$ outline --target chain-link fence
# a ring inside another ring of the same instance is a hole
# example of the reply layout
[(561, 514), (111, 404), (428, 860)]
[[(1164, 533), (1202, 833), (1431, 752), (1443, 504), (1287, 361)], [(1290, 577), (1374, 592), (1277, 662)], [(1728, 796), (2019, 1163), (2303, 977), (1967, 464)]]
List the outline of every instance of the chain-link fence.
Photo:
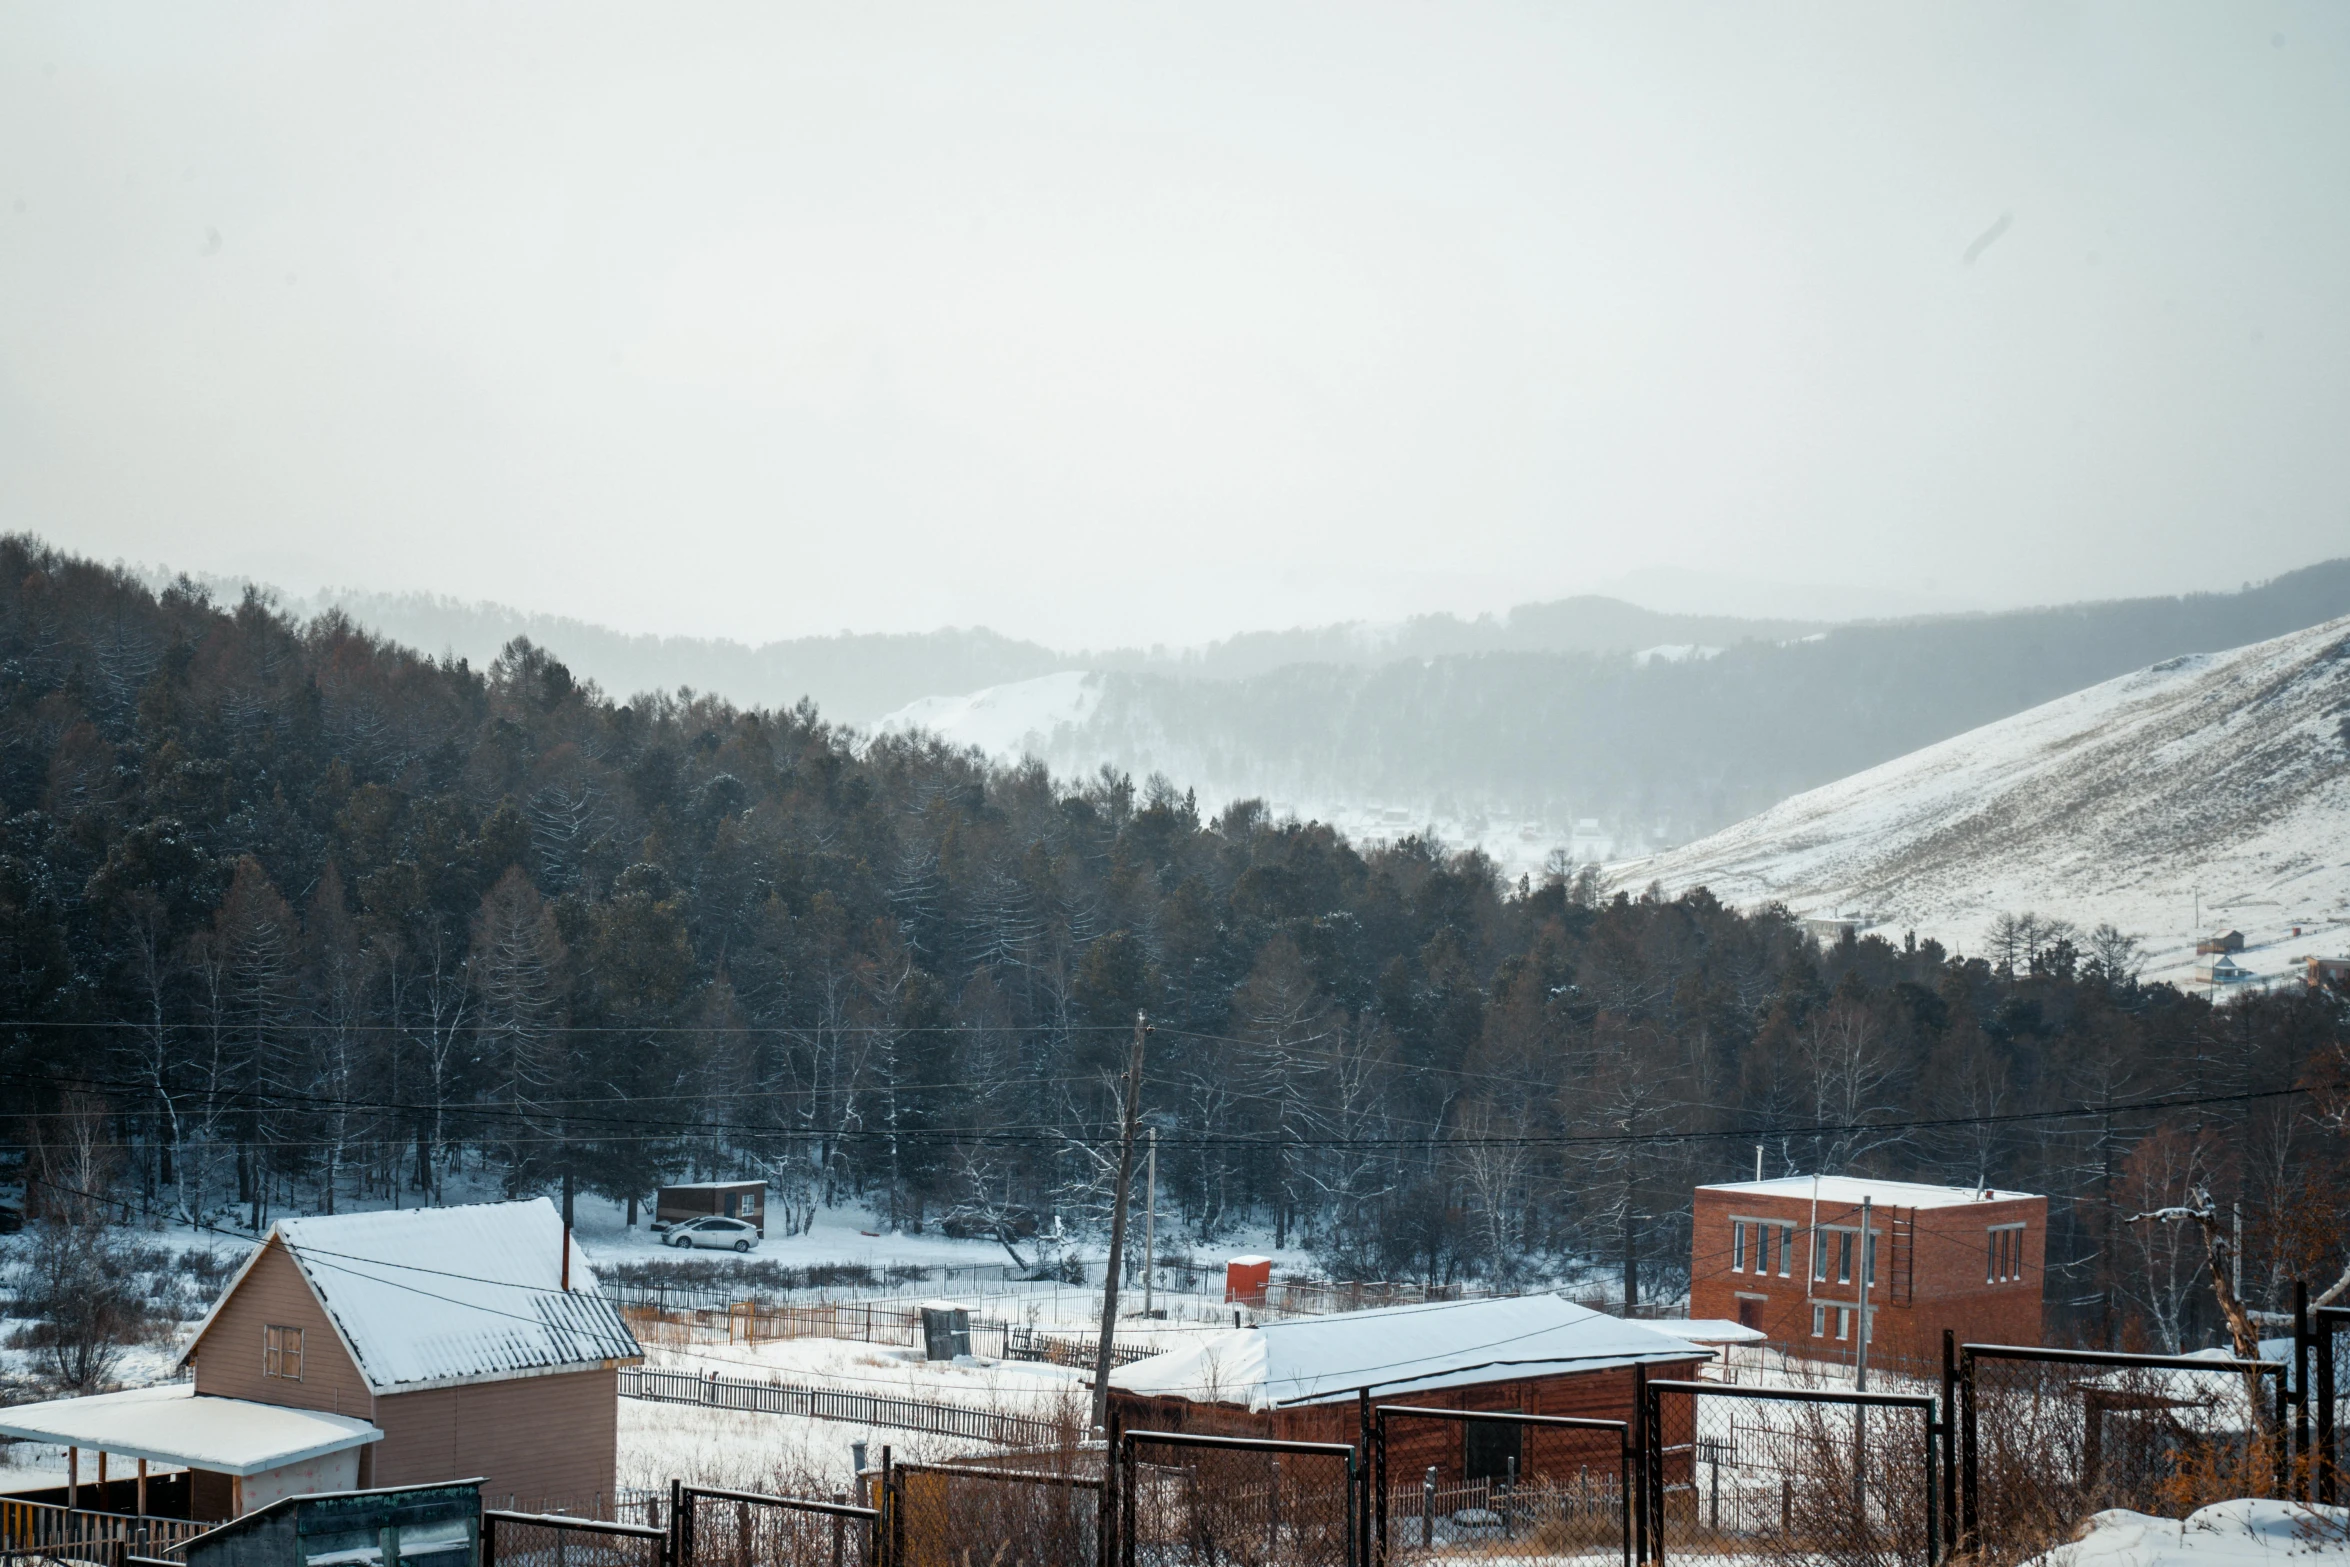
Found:
[(2313, 1397), (2315, 1460), (2311, 1466), (2314, 1498), (2324, 1504), (2338, 1504), (2350, 1497), (2350, 1484), (2345, 1483), (2342, 1448), (2344, 1403), (2343, 1378), (2350, 1359), (2350, 1306), (2326, 1306), (2313, 1309), (2310, 1320), (2314, 1338)]
[(1683, 1556), (1769, 1556), (1773, 1561), (1832, 1567), (1930, 1567), (1937, 1553), (1936, 1403), (1931, 1396), (1649, 1381), (1644, 1419), (1647, 1481), (1645, 1542), (1649, 1561), (1660, 1562)]
[(964, 1567), (965, 1562), (993, 1567), (1092, 1567), (1103, 1561), (1104, 1482), (1098, 1473), (1079, 1473), (1065, 1466), (1020, 1468), (971, 1463), (895, 1464), (891, 1471), (890, 1567)]
[(1119, 1560), (1126, 1567), (1353, 1567), (1359, 1562), (1360, 1491), (1356, 1449), (1352, 1445), (1128, 1430), (1119, 1439)]
[(488, 1509), (482, 1514), (481, 1549), (483, 1567), (672, 1567), (669, 1532), (659, 1528), (549, 1514), (534, 1514)]
[(881, 1567), (877, 1510), (845, 1502), (782, 1497), (760, 1493), (678, 1485), (672, 1493), (675, 1567)]
[(1632, 1559), (1631, 1499), (1635, 1458), (1626, 1422), (1393, 1405), (1376, 1408), (1371, 1435), (1371, 1562), (1399, 1563), (1617, 1557), (1627, 1567)]
[(1993, 1561), (2022, 1560), (2072, 1538), (2091, 1513), (2115, 1506), (2175, 1518), (2222, 1498), (2280, 1494), (2284, 1477), (2285, 1365), (2200, 1356), (2161, 1356), (1969, 1344), (1958, 1355), (1960, 1540)]

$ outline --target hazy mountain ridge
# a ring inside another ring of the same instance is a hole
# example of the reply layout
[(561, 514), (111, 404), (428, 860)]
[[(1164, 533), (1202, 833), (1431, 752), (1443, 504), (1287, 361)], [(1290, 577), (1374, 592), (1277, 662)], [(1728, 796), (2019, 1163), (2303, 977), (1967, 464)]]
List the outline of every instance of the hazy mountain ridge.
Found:
[[(1095, 676), (1081, 715), (1057, 686), (1058, 711), (1033, 688), (999, 694), (993, 708), (1030, 714), (1024, 746), (1064, 773), (1089, 773), (1104, 763), (1142, 776), (1159, 771), (1217, 802), (1254, 793), (1331, 820), (1399, 813), (1415, 826), (1440, 817), (1471, 838), (1499, 829), (1513, 845), (1509, 858), (1539, 860), (1583, 819), (1598, 819), (1618, 853), (1691, 840), (1788, 797), (2161, 659), (2244, 646), (2350, 612), (2350, 560), (2306, 568), (2248, 590), (1846, 627), (1787, 641), (1742, 640), (1707, 659), (1641, 661), (1622, 653), (1478, 652), (1362, 665), (1294, 664), (1241, 680), (1213, 681), (1113, 670)], [(1004, 735), (948, 726), (943, 736), (1006, 754)], [(1527, 831), (1548, 842), (1524, 850)]]
[(2250, 967), (2272, 971), (2303, 950), (2333, 952), (2350, 932), (2350, 615), (2222, 654), (2176, 656), (1800, 795), (1698, 843), (1617, 869), (1629, 881), (1659, 880), (1672, 893), (1701, 883), (1733, 904), (1785, 903), (1799, 912), (1852, 914), (1978, 952), (1995, 914), (2032, 911), (2085, 927), (2108, 921), (2148, 942), (2152, 974), (2180, 979), (2192, 968), (2196, 910), (2251, 937)]
[[(1432, 613), (1391, 624), (1365, 622), (1248, 633), (1187, 649), (1057, 650), (978, 626), (913, 633), (842, 633), (749, 644), (729, 639), (628, 633), (581, 619), (426, 593), (385, 593), (344, 587), (295, 596), (237, 577), (189, 574), (218, 600), (230, 603), (252, 585), (297, 617), (340, 611), (357, 624), (432, 656), (450, 654), (484, 666), (516, 635), (554, 651), (575, 673), (617, 696), (686, 686), (746, 705), (789, 706), (806, 696), (835, 721), (864, 726), (924, 698), (949, 697), (1068, 670), (1110, 670), (1212, 680), (1244, 679), (1303, 662), (1363, 666), (1481, 651), (1624, 652), (1671, 644), (1725, 645), (1806, 635), (1822, 628), (1818, 621), (1662, 613), (1612, 598), (1583, 595), (1471, 618)], [(141, 578), (158, 590), (175, 574), (145, 567)]]

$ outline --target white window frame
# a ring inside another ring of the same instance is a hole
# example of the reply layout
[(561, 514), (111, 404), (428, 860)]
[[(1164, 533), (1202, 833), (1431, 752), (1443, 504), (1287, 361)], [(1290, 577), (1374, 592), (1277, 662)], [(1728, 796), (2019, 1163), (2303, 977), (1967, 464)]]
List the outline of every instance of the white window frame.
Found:
[(2023, 1275), (2021, 1256), (2025, 1221), (1987, 1226), (1987, 1243), (1986, 1284), (2019, 1282)]
[(1745, 1272), (1747, 1224), (1741, 1220), (1732, 1220), (1731, 1272)]

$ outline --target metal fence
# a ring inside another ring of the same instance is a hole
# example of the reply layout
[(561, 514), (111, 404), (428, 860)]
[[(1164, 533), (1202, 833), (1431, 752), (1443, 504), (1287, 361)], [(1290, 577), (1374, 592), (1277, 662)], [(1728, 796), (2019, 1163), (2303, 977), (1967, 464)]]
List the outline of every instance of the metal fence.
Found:
[(481, 1533), (481, 1567), (673, 1567), (670, 1532), (649, 1526), (548, 1514), (536, 1514), (484, 1509)]
[(759, 1413), (807, 1416), (884, 1428), (912, 1430), (1001, 1445), (1053, 1443), (1064, 1433), (1054, 1420), (954, 1404), (812, 1386), (799, 1386), (741, 1378), (624, 1367), (618, 1374), (618, 1391), (624, 1397)]
[(1354, 1445), (1142, 1431), (1125, 1431), (1118, 1441), (1118, 1556), (1121, 1567), (1170, 1567), (1227, 1563), (1278, 1564), (1282, 1567), (1356, 1567), (1360, 1560), (1360, 1477)]
[[(2286, 1367), (2273, 1362), (1966, 1344), (1945, 1377), (1955, 1385), (1960, 1421), (1957, 1483), (1959, 1544), (1991, 1560), (2022, 1560), (2071, 1538), (2090, 1514), (2115, 1506), (2175, 1518), (2223, 1498), (2283, 1494), (2288, 1482)], [(2277, 1378), (2272, 1409), (2266, 1381)]]
[(674, 1484), (670, 1507), (673, 1567), (880, 1567), (882, 1560), (878, 1510), (840, 1500), (828, 1501)]
[(1378, 1564), (1614, 1554), (1631, 1567), (1635, 1450), (1627, 1422), (1394, 1405), (1376, 1408), (1370, 1433), (1370, 1560)]
[(2308, 1316), (2309, 1355), (2297, 1357), (2314, 1384), (2314, 1462), (2310, 1465), (2313, 1499), (2326, 1504), (2338, 1504), (2350, 1490), (2344, 1483), (2339, 1445), (2343, 1410), (2342, 1374), (2350, 1346), (2343, 1341), (2350, 1335), (2350, 1306), (2327, 1306), (2314, 1309)]
[(1755, 1555), (1824, 1567), (1931, 1567), (1939, 1548), (1936, 1400), (1929, 1395), (1855, 1392), (1648, 1380), (1642, 1422), (1646, 1455), (1642, 1543), (1652, 1563), (1686, 1555)]
[(1105, 1482), (1099, 1473), (1080, 1473), (1065, 1463), (1073, 1453), (1030, 1455), (1031, 1468), (952, 1463), (893, 1465), (889, 1471), (890, 1567), (966, 1567), (966, 1563), (985, 1563), (989, 1567), (1089, 1567), (1104, 1562)]

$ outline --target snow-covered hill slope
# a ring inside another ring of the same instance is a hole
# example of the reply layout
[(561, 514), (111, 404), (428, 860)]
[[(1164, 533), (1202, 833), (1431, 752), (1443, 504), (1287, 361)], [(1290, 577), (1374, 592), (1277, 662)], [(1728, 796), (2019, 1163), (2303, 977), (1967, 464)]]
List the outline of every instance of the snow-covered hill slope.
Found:
[(1687, 847), (1609, 868), (1623, 884), (1661, 882), (1670, 893), (1703, 883), (1726, 902), (1750, 906), (1777, 899), (1802, 915), (1855, 914), (1895, 935), (1907, 928), (1977, 954), (1995, 914), (2028, 911), (2089, 926), (2107, 920), (2147, 944), (2149, 977), (2185, 980), (2193, 970), (2193, 926), (2242, 929), (2252, 945), (2245, 966), (2273, 976), (2300, 954), (2340, 954), (2350, 947), (2350, 616), (2229, 652), (2172, 659), (2043, 705), (1797, 796)]
[(1101, 676), (1086, 671), (1064, 671), (960, 694), (924, 697), (890, 712), (874, 725), (875, 732), (894, 735), (922, 729), (957, 747), (975, 746), (1000, 761), (1015, 761), (1025, 753), (1050, 758), (1056, 733), (1083, 723), (1100, 702)]

